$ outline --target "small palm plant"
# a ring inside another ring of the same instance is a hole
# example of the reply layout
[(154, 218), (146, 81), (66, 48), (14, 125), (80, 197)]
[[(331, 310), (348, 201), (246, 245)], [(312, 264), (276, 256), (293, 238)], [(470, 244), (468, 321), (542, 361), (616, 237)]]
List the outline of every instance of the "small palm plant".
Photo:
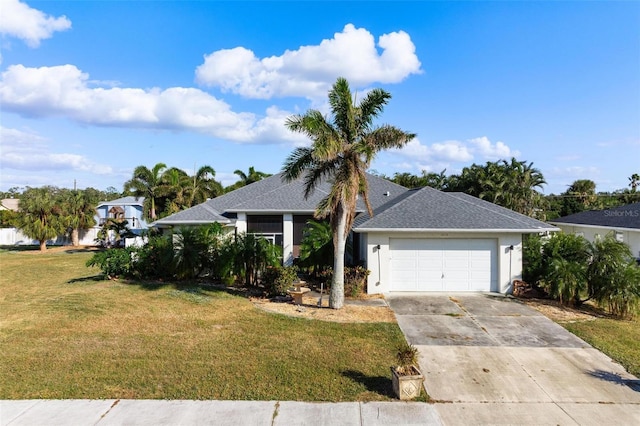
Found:
[(410, 344), (405, 342), (397, 348), (396, 358), (399, 364), (396, 366), (396, 370), (399, 375), (412, 375), (416, 373), (417, 358), (418, 352), (417, 348)]

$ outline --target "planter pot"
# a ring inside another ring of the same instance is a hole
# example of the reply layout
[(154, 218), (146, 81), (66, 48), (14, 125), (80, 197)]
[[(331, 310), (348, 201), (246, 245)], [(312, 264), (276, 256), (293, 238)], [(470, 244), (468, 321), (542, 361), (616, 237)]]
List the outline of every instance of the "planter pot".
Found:
[(420, 395), (424, 378), (420, 371), (414, 366), (412, 366), (413, 373), (409, 375), (401, 375), (396, 371), (396, 367), (391, 367), (393, 391), (400, 400), (412, 400)]

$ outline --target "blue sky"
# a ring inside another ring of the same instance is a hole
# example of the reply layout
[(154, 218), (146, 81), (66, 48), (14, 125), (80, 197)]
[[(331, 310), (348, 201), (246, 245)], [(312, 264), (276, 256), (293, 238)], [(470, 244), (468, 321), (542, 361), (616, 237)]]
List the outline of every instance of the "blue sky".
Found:
[(235, 169), (277, 173), (293, 148), (309, 142), (283, 128), (285, 117), (314, 108), (327, 111), (326, 92), (339, 75), (348, 79), (355, 92), (381, 86), (393, 95), (380, 121), (417, 133), (418, 137), (402, 150), (381, 153), (371, 167), (379, 173), (434, 171), (457, 173), (466, 165), (513, 157), (533, 163), (546, 177), (545, 193), (560, 193), (576, 179), (593, 179), (601, 192), (627, 187), (630, 174), (640, 172), (640, 2), (378, 2), (34, 1), (2, 0), (0, 7), (1, 56), (0, 71), (0, 188), (49, 185), (70, 186), (120, 189), (137, 165), (162, 162), (192, 172), (196, 166), (211, 165), (225, 186), (236, 181)]

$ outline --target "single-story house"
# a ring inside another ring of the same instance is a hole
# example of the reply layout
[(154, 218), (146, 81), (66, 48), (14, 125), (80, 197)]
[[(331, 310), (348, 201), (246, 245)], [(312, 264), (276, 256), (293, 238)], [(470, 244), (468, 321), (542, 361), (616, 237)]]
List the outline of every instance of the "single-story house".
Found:
[[(375, 217), (369, 217), (362, 202), (358, 206), (352, 234), (354, 261), (362, 264), (371, 271), (368, 280), (368, 294), (385, 293), (393, 291), (427, 292), (438, 291), (485, 291), (509, 293), (514, 279), (522, 279), (522, 234), (558, 231), (555, 227), (493, 204), (462, 193), (446, 193), (430, 188), (410, 190), (380, 177), (368, 174), (369, 196)], [(277, 174), (152, 223), (152, 227), (169, 228), (218, 222), (232, 232), (247, 232), (260, 234), (283, 247), (283, 263), (289, 266), (298, 255), (306, 222), (311, 219), (319, 201), (326, 196), (330, 188), (330, 182), (320, 184), (309, 198), (305, 200), (303, 178), (287, 183)]]
[(128, 220), (128, 227), (133, 230), (140, 229), (146, 229), (148, 226), (143, 214), (143, 209), (144, 197), (128, 196), (116, 199), (99, 203), (96, 209), (97, 213), (96, 221), (98, 226), (102, 226), (109, 218)]
[(564, 232), (583, 236), (588, 240), (592, 242), (599, 237), (603, 237), (612, 232), (618, 241), (626, 243), (631, 249), (633, 255), (640, 260), (640, 202), (604, 210), (590, 211), (586, 211), (555, 219), (550, 221), (550, 223), (560, 228)]

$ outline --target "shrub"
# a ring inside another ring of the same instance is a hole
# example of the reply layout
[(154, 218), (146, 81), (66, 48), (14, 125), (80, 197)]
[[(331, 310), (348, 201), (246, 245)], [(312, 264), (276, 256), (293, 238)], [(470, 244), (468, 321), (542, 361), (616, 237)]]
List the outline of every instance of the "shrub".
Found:
[(275, 267), (267, 267), (262, 277), (262, 282), (268, 295), (271, 296), (279, 296), (286, 295), (289, 288), (291, 288), (297, 277), (297, 267), (287, 267), (275, 266)]
[(150, 236), (147, 243), (142, 247), (138, 248), (135, 252), (134, 274), (138, 277), (144, 279), (171, 278), (175, 277), (174, 249), (170, 237), (164, 236)]
[[(360, 265), (355, 267), (345, 267), (344, 272), (344, 291), (346, 296), (349, 297), (356, 298), (362, 296), (366, 293), (366, 286), (367, 278), (370, 273), (370, 271)], [(322, 271), (319, 279), (325, 283), (325, 288), (329, 291), (333, 276), (333, 270), (329, 268)]]
[(542, 252), (543, 243), (542, 239), (539, 235), (533, 234), (524, 235), (523, 242), (523, 280), (530, 284), (536, 285), (543, 279), (544, 275), (543, 250)]
[(550, 295), (564, 304), (574, 304), (579, 305), (582, 301), (580, 295), (586, 292), (586, 269), (590, 257), (588, 241), (582, 237), (572, 234), (556, 233), (545, 243), (542, 249), (543, 281), (543, 286)]
[(133, 256), (135, 249), (131, 248), (127, 248), (123, 249), (110, 249), (96, 253), (87, 261), (86, 266), (98, 266), (103, 274), (108, 278), (129, 277), (132, 275), (133, 267)]

